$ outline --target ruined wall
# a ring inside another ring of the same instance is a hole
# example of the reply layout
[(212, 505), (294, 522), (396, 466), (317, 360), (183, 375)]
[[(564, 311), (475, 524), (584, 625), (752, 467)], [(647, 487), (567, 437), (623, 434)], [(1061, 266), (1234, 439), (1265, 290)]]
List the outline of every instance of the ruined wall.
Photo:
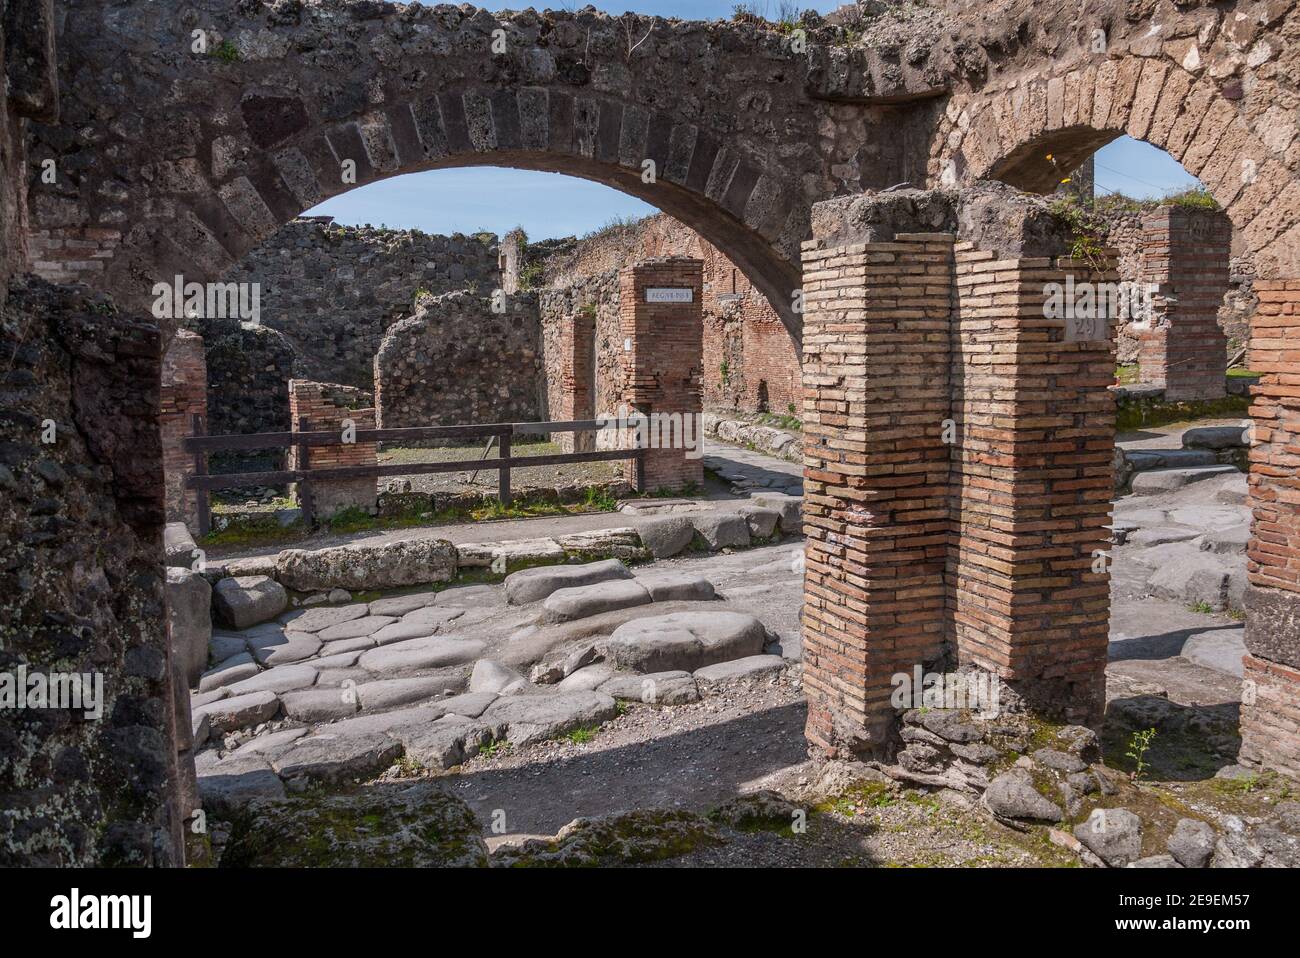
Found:
[(158, 430), (160, 340), (157, 328), (80, 293), (34, 280), (13, 283), (0, 325), (0, 362), (9, 367), (0, 423), (0, 597), (0, 668), (101, 674), (104, 699), (102, 718), (85, 719), (81, 710), (6, 709), (0, 714), (0, 866), (175, 864), (180, 820), (166, 807), (177, 773), (162, 568), (162, 456)]
[(283, 333), (298, 355), (294, 376), (373, 389), (373, 359), (387, 328), (409, 314), (418, 292), (439, 293), (468, 288), (486, 294), (500, 285), (496, 237), (438, 236), (415, 231), (343, 226), (319, 219), (299, 219), (285, 225), (255, 249), (224, 277), (227, 281), (261, 284), (261, 324)]
[(564, 288), (610, 274), (626, 264), (648, 258), (683, 256), (701, 259), (704, 265), (703, 321), (704, 325), (704, 402), (710, 410), (771, 411), (786, 414), (800, 399), (799, 357), (793, 340), (770, 303), (738, 267), (717, 248), (679, 221), (662, 214), (613, 228), (578, 242), (572, 250), (558, 252), (547, 258), (544, 283), (549, 287)]
[(537, 298), (528, 294), (511, 295), (504, 300), (505, 312), (494, 312), (492, 297), (459, 292), (418, 298), (415, 314), (391, 326), (374, 358), (375, 401), (381, 428), (482, 423), (539, 421), (545, 417), (545, 387)]
[(623, 338), (620, 334), (619, 283), (617, 270), (610, 270), (594, 275), (576, 278), (571, 286), (543, 288), (538, 295), (543, 339), (544, 365), (547, 372), (548, 408), (552, 410), (563, 408), (567, 401), (561, 394), (562, 382), (555, 372), (563, 367), (565, 330), (581, 314), (589, 315), (593, 338), (592, 359), (594, 371), (593, 415), (616, 414), (622, 395), (621, 377)]
[[(376, 412), (371, 394), (356, 387), (294, 379), (289, 382), (289, 407), (294, 431), (300, 431), (304, 423), (308, 432), (341, 432), (350, 421), (357, 431), (376, 427)], [(374, 510), (377, 497), (377, 478), (370, 478), (295, 483), (292, 490), (305, 512), (309, 508), (315, 519), (327, 519), (339, 511), (356, 508), (369, 512)], [(377, 462), (377, 444), (373, 442), (356, 443), (311, 447), (305, 464), (296, 446), (287, 452), (288, 469), (328, 469), (358, 466), (375, 466)]]
[(271, 328), (246, 326), (235, 320), (205, 319), (198, 324), (204, 340), (207, 375), (209, 431), (212, 435), (289, 431), (288, 382), (294, 375), (296, 352), (286, 336)]

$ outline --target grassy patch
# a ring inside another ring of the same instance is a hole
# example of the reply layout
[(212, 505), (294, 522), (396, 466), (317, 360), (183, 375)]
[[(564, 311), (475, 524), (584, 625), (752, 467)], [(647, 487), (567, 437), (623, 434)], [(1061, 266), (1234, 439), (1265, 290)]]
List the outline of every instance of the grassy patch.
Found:
[(1250, 405), (1250, 398), (1241, 396), (1228, 396), (1218, 400), (1185, 402), (1160, 402), (1122, 401), (1118, 404), (1116, 426), (1121, 433), (1177, 423), (1208, 419), (1245, 417)]
[(599, 730), (599, 725), (590, 725), (576, 728), (562, 735), (561, 738), (575, 744), (582, 745), (591, 742), (596, 736)]

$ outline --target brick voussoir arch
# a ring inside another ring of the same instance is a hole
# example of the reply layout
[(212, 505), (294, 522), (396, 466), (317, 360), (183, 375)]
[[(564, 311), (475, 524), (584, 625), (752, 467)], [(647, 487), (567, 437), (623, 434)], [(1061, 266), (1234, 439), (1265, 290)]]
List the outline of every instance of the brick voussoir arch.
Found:
[(1224, 209), (1255, 258), (1261, 276), (1290, 276), (1300, 273), (1300, 179), (1256, 136), (1214, 79), (1196, 76), (1160, 57), (1130, 57), (1096, 61), (1056, 75), (1030, 75), (998, 89), (955, 95), (935, 134), (940, 146), (930, 166), (932, 177), (945, 184), (995, 178), (1032, 192), (1051, 192), (1065, 175), (1104, 144), (1125, 134), (1165, 150), (1202, 182)]
[[(472, 86), (431, 90), (402, 103), (265, 146), (245, 162), (243, 170), (215, 186), (210, 197), (192, 208), (204, 251), (220, 247), (228, 267), (290, 218), (330, 197), (384, 178), (422, 170), (489, 165), (562, 173), (600, 182), (638, 197), (673, 215), (730, 255), (772, 301), (795, 336), (799, 330), (789, 306), (800, 273), (782, 250), (806, 228), (808, 212), (783, 185), (780, 174), (765, 172), (739, 152), (727, 135), (616, 99), (537, 87), (510, 88)], [(643, 162), (654, 162), (655, 181), (643, 181)], [(356, 180), (344, 182), (344, 161), (354, 164)]]

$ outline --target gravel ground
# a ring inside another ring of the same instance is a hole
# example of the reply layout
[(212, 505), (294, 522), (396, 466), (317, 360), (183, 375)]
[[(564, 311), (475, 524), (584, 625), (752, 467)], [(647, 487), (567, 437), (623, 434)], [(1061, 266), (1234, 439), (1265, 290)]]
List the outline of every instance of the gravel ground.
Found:
[[(623, 465), (621, 461), (609, 461), (515, 468), (511, 476), (512, 489), (517, 492), (533, 489), (612, 482), (622, 478)], [(404, 478), (411, 482), (413, 491), (425, 493), (446, 493), (468, 491), (494, 492), (497, 488), (498, 470), (483, 470), (472, 483), (473, 470), (463, 472), (414, 475), (381, 480), (381, 485)], [(482, 459), (486, 442), (477, 445), (433, 448), (391, 448), (382, 450), (377, 457), (381, 465)], [(558, 454), (563, 451), (554, 442), (517, 444), (512, 447), (513, 454), (520, 457)], [(486, 458), (493, 459), (500, 455), (495, 445)]]

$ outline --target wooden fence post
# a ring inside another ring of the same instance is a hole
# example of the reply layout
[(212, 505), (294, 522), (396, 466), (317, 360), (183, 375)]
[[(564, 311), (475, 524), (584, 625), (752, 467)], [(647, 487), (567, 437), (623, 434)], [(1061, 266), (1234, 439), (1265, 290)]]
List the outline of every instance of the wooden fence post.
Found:
[[(207, 536), (211, 530), (210, 492), (206, 487), (198, 487), (194, 489), (196, 502), (196, 515), (199, 537)], [(207, 454), (205, 450), (195, 449), (193, 467), (195, 476), (204, 476), (208, 475)], [(198, 437), (206, 434), (205, 417), (197, 413), (192, 415), (192, 436)]]
[[(311, 479), (304, 477), (298, 480), (298, 497), (304, 525), (309, 532), (314, 526), (314, 508), (311, 484)], [(305, 442), (299, 442), (294, 445), (297, 452), (296, 461), (297, 471), (304, 473), (310, 471), (310, 446)], [(298, 431), (300, 435), (310, 431), (310, 419), (301, 415), (298, 419)]]
[(511, 467), (509, 461), (511, 454), (511, 435), (509, 431), (501, 434), (499, 442), (499, 456), (505, 461), (499, 470), (499, 483), (498, 496), (502, 507), (509, 507), (511, 500)]

